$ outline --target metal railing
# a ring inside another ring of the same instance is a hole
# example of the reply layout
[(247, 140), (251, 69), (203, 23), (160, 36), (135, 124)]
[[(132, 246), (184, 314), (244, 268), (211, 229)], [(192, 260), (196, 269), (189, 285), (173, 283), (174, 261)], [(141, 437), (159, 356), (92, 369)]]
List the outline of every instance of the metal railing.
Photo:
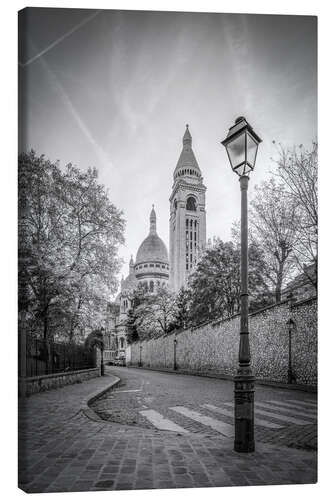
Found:
[[(96, 367), (96, 355), (95, 350), (91, 350), (83, 345), (72, 343), (50, 341), (27, 334), (25, 343), (26, 359), (26, 377), (31, 377), (43, 375), (87, 369)], [(19, 342), (19, 376), (21, 376), (21, 342)]]

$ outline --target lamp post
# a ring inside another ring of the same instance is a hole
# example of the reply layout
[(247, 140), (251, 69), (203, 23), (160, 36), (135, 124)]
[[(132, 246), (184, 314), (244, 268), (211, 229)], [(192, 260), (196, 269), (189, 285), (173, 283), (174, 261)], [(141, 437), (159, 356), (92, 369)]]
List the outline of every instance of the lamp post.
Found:
[(240, 308), (241, 312), (240, 323), (240, 333), (238, 361), (239, 365), (234, 381), (234, 407), (235, 431), (234, 450), (238, 452), (253, 452), (255, 448), (254, 431), (254, 383), (255, 379), (252, 374), (248, 325), (248, 228), (247, 195), (249, 176), (255, 165), (258, 146), (261, 140), (244, 117), (238, 117), (226, 136), (221, 145), (225, 146), (232, 169), (239, 177), (241, 194), (241, 281)]
[(176, 335), (173, 341), (174, 343), (174, 370), (177, 370), (176, 354), (176, 352), (177, 340)]
[(101, 328), (101, 346), (100, 344), (101, 350), (100, 348), (101, 354), (101, 376), (104, 376), (105, 374), (104, 357), (105, 339), (105, 334), (104, 336), (105, 331), (104, 328)]
[(143, 366), (142, 365), (142, 346), (140, 343), (140, 354), (139, 363), (139, 367)]
[[(294, 320), (290, 317), (287, 322), (288, 330), (288, 371), (287, 376), (288, 380), (288, 384), (292, 384), (294, 379), (292, 368), (292, 333), (295, 326), (295, 324)], [(292, 313), (292, 308), (295, 301), (296, 300), (292, 292), (290, 292), (287, 297), (289, 304), (290, 316)]]
[(292, 318), (289, 318), (287, 322), (288, 328), (288, 384), (292, 384), (293, 382), (292, 360), (292, 331), (295, 324)]

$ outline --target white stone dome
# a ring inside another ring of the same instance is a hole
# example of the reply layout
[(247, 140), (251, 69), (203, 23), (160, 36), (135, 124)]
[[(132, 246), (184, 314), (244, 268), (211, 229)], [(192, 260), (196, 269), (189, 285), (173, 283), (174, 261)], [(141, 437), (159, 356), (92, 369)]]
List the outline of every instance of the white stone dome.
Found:
[(166, 246), (162, 239), (156, 234), (149, 234), (141, 244), (138, 250), (136, 258), (136, 265), (144, 263), (157, 262), (168, 264), (168, 254)]
[(153, 206), (150, 216), (150, 231), (148, 236), (144, 240), (141, 244), (138, 250), (136, 257), (135, 268), (138, 264), (147, 263), (154, 263), (156, 262), (165, 264), (169, 264), (168, 257), (168, 253), (167, 248), (165, 244), (161, 238), (157, 235), (156, 226), (156, 214)]
[(161, 238), (157, 235), (156, 228), (156, 214), (153, 206), (150, 216), (150, 231), (148, 235), (141, 244), (136, 255), (135, 270), (135, 275), (138, 281), (145, 281), (150, 287), (151, 290), (153, 280), (157, 285), (168, 282), (169, 276), (169, 264), (167, 247)]

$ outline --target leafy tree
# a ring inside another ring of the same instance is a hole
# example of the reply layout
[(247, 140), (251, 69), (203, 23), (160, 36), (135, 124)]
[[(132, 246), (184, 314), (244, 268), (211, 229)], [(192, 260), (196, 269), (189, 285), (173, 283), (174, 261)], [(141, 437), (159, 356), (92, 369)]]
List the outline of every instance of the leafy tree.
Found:
[(275, 175), (278, 179), (285, 187), (285, 195), (290, 204), (297, 206), (298, 214), (297, 224), (294, 228), (296, 239), (296, 244), (293, 248), (293, 254), (297, 267), (306, 273), (309, 281), (317, 288), (317, 273), (307, 272), (308, 264), (314, 264), (317, 269), (318, 237), (318, 144), (314, 141), (311, 148), (307, 151), (301, 144), (298, 148), (294, 147), (292, 150), (286, 149), (279, 145), (278, 150), (279, 157), (276, 161), (278, 169)]
[(124, 222), (122, 215), (110, 201), (105, 187), (98, 183), (97, 169), (88, 169), (85, 173), (70, 164), (62, 171), (57, 163), (52, 163), (43, 156), (37, 156), (35, 151), (19, 155), (19, 290), (24, 290), (25, 301), (19, 301), (20, 309), (25, 308), (29, 311), (30, 329), (48, 339), (63, 335), (71, 341), (83, 334), (86, 328), (94, 328), (102, 321), (108, 296), (116, 289), (116, 274), (119, 270), (120, 262), (117, 256), (118, 247), (123, 241)]
[(85, 346), (89, 349), (93, 349), (97, 347), (99, 349), (103, 352), (105, 347), (104, 338), (104, 330), (103, 328), (99, 328), (94, 330), (90, 333), (88, 335), (85, 339)]
[(104, 355), (105, 345), (104, 332), (104, 328), (94, 329), (86, 338), (85, 341), (85, 347), (89, 349), (90, 350), (99, 349), (101, 353), (101, 375), (104, 375)]
[(176, 297), (175, 304), (174, 327), (180, 329), (186, 328), (190, 323), (190, 305), (191, 295), (189, 290), (185, 287), (181, 287)]
[[(193, 273), (189, 278), (189, 290), (191, 295), (190, 308), (190, 313), (191, 323), (195, 325), (202, 322), (220, 318), (228, 317), (239, 312), (240, 308), (240, 249), (233, 242), (224, 242), (216, 238), (213, 244), (205, 253)], [(250, 303), (256, 301), (268, 292), (262, 273), (262, 256), (256, 247), (250, 245), (249, 250), (249, 283)]]
[(166, 286), (159, 286), (154, 294), (145, 292), (140, 294), (140, 300), (137, 301), (133, 311), (133, 323), (139, 338), (142, 339), (152, 338), (170, 332), (174, 327), (175, 315), (176, 311), (175, 296)]
[(135, 313), (135, 309), (131, 308), (128, 312), (127, 317), (126, 328), (127, 326), (127, 336), (126, 336), (128, 344), (130, 344), (139, 340), (139, 336), (137, 327), (136, 322), (138, 318), (137, 317)]
[(145, 304), (148, 299), (148, 295), (146, 287), (143, 283), (139, 283), (137, 287), (132, 290), (129, 295), (129, 301), (131, 305), (130, 309), (128, 310), (126, 323), (127, 329), (127, 342), (130, 344), (140, 339), (138, 329), (143, 320), (142, 310), (138, 311), (139, 306)]

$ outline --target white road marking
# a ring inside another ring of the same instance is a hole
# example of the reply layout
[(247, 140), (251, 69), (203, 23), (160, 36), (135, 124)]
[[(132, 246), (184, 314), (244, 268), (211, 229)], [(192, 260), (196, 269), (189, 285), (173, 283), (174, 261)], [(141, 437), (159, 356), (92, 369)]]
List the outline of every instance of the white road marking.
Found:
[(170, 409), (183, 415), (204, 425), (210, 427), (215, 430), (227, 437), (234, 437), (234, 426), (220, 421), (204, 415), (200, 413), (194, 411), (182, 406), (177, 406), (175, 407), (171, 407)]
[[(282, 421), (289, 423), (294, 423), (298, 425), (307, 425), (311, 424), (311, 422), (298, 419), (284, 415), (278, 414), (271, 411), (259, 410), (261, 409), (256, 408), (256, 403), (255, 406), (255, 413), (258, 414), (266, 416)], [(233, 406), (233, 403), (224, 403), (224, 404), (229, 406)]]
[(299, 419), (289, 416), (279, 414), (275, 413), (272, 411), (260, 410), (262, 409), (255, 408), (255, 412), (258, 414), (270, 417), (289, 423), (293, 423), (299, 425), (308, 425), (312, 423), (310, 422)]
[[(208, 404), (201, 405), (206, 408), (221, 414), (229, 417), (234, 418), (234, 412), (209, 404)], [(280, 429), (284, 427), (281, 425), (264, 420), (256, 418), (255, 419), (255, 424), (268, 428), (276, 429)]]
[(273, 404), (257, 402), (256, 404), (261, 407), (266, 408), (273, 411), (277, 411), (277, 410), (290, 414), (290, 413), (295, 416), (307, 417), (307, 418), (316, 420), (316, 414), (310, 412), (306, 413), (304, 408), (302, 412), (300, 408), (293, 408), (282, 406), (277, 407), (277, 402), (275, 406)]
[(142, 389), (134, 389), (130, 390), (116, 390), (112, 392), (114, 393), (126, 393), (137, 392), (141, 392)]
[(142, 415), (148, 420), (157, 428), (161, 430), (165, 430), (172, 431), (184, 434), (189, 432), (189, 431), (181, 427), (170, 420), (165, 418), (161, 414), (154, 410), (145, 410), (138, 412)]
[(296, 410), (296, 411), (301, 410), (306, 411), (315, 415), (317, 414), (317, 408), (315, 407), (304, 407), (299, 405), (295, 406), (297, 405), (290, 403), (283, 402), (285, 401), (269, 400), (271, 401), (267, 401), (267, 403), (281, 406), (286, 407), (286, 408)]

